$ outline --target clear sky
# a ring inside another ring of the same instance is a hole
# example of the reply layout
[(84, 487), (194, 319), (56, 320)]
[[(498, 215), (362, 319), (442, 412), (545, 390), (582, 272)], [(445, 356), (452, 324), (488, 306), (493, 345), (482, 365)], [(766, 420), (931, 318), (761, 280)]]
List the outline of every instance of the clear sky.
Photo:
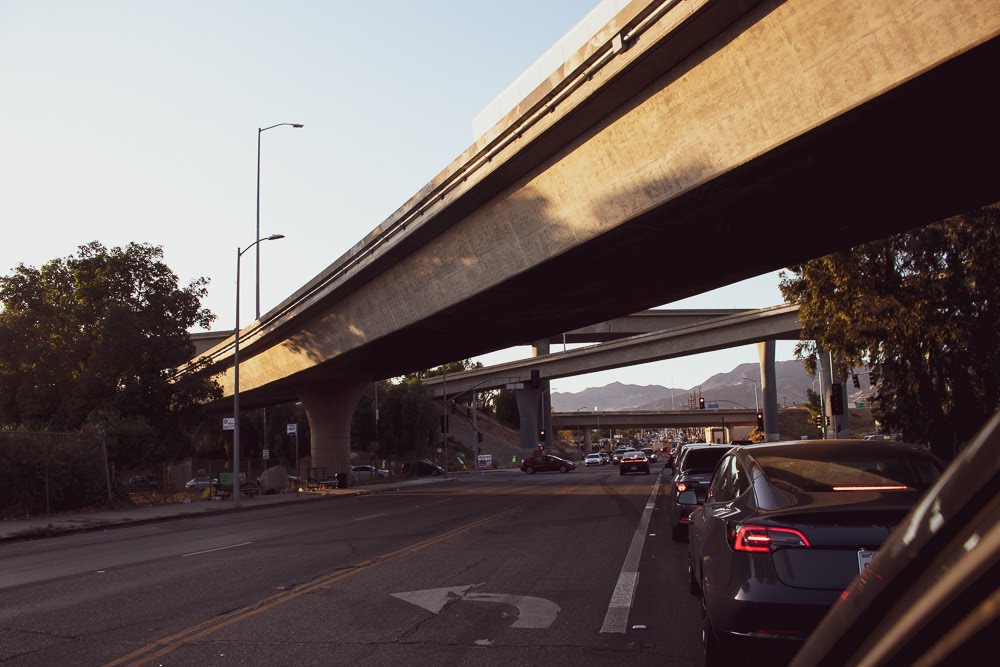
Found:
[[(163, 246), (167, 263), (185, 283), (203, 275), (211, 280), (205, 305), (219, 317), (212, 329), (234, 327), (235, 251), (255, 240), (257, 128), (284, 122), (304, 123), (304, 129), (278, 127), (262, 134), (261, 232), (286, 234), (286, 239), (262, 244), (262, 312), (269, 310), (359, 241), (473, 142), (472, 118), (596, 5), (596, 0), (507, 0), (502, 4), (462, 0), (384, 0), (380, 2), (215, 0), (144, 2), (133, 0), (0, 0), (0, 212), (4, 237), (0, 245), (0, 272), (73, 254), (80, 245), (97, 240), (110, 247), (136, 241)], [(574, 391), (615, 381), (690, 387), (713, 374), (758, 358), (751, 347), (557, 381), (554, 391)], [(679, 307), (758, 307), (781, 303), (775, 273), (671, 305)], [(253, 250), (243, 260), (242, 325), (253, 318)], [(486, 361), (525, 356), (527, 348), (487, 356)], [(791, 358), (791, 345), (779, 344), (778, 359)]]

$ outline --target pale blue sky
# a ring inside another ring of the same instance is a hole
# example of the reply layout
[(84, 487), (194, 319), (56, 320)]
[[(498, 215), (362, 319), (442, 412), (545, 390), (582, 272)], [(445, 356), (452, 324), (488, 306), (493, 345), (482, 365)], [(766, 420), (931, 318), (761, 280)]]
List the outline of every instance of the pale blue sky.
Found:
[[(109, 246), (137, 241), (163, 245), (167, 262), (185, 282), (202, 275), (212, 279), (205, 305), (219, 316), (214, 329), (234, 326), (235, 250), (254, 241), (257, 128), (283, 122), (303, 122), (305, 129), (277, 128), (262, 134), (261, 233), (282, 232), (287, 238), (262, 247), (262, 311), (270, 309), (360, 240), (472, 143), (472, 118), (596, 5), (595, 0), (511, 0), (501, 3), (447, 0), (360, 2), (136, 1), (0, 0), (0, 213), (6, 237), (0, 247), (0, 271), (7, 273), (19, 262), (37, 266), (95, 239)], [(750, 347), (558, 381), (553, 390), (574, 391), (615, 381), (689, 387), (713, 374), (756, 359), (756, 347)], [(756, 307), (780, 303), (775, 274), (673, 305), (688, 307)], [(243, 258), (242, 324), (253, 316), (253, 251)], [(790, 358), (790, 345), (781, 344), (778, 358)], [(490, 358), (522, 356), (527, 347)]]

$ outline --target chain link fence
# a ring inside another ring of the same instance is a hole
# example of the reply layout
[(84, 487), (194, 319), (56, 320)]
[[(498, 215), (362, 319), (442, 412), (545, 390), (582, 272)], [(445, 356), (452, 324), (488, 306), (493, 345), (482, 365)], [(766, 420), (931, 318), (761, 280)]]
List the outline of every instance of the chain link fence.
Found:
[(66, 511), (106, 503), (111, 497), (112, 480), (108, 469), (105, 443), (99, 434), (13, 431), (0, 431), (0, 517), (9, 518)]

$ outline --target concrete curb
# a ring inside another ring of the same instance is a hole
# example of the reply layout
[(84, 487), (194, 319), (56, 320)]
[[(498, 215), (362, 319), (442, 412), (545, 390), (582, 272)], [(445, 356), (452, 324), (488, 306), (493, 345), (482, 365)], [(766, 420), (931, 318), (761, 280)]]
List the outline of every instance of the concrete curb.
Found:
[[(410, 487), (452, 481), (456, 477), (410, 480), (406, 482), (375, 485), (371, 488), (355, 488), (334, 494), (324, 494), (261, 504), (242, 504), (238, 507), (205, 508), (192, 511), (180, 511), (175, 514), (148, 517), (109, 519), (103, 522), (95, 517), (93, 524), (76, 526), (60, 526), (58, 520), (42, 526), (44, 519), (38, 520), (36, 528), (27, 527), (15, 534), (0, 534), (0, 544), (29, 541), (82, 533), (134, 526), (147, 525), (178, 520), (212, 516), (324, 501), (342, 497), (351, 497), (396, 491)], [(0, 530), (3, 530), (3, 522), (0, 522)]]

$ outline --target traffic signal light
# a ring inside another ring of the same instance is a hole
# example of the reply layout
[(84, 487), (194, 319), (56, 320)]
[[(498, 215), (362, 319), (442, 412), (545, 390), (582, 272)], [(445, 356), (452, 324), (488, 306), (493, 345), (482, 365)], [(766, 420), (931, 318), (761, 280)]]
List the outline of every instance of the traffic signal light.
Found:
[(757, 412), (757, 426), (758, 430), (763, 431), (764, 427), (764, 417), (762, 412)]
[(538, 430), (538, 442), (543, 442), (545, 439), (545, 429), (542, 428)]
[(831, 413), (834, 415), (843, 415), (844, 413), (843, 391), (841, 383), (833, 383), (831, 386), (831, 401), (830, 399)]
[(480, 430), (480, 432), (477, 432), (477, 440), (479, 443), (483, 442), (483, 434)]
[(860, 386), (861, 388), (859, 376), (856, 374), (852, 374), (852, 381), (853, 385), (856, 389), (860, 389)]
[(816, 426), (820, 428), (822, 428), (823, 424), (823, 417), (821, 416), (816, 416), (814, 420)]
[(825, 418), (825, 422), (826, 426), (830, 426), (831, 424), (831, 418), (830, 416), (826, 416)]
[(705, 409), (706, 406), (704, 397), (699, 397), (698, 401), (699, 403), (699, 409)]

